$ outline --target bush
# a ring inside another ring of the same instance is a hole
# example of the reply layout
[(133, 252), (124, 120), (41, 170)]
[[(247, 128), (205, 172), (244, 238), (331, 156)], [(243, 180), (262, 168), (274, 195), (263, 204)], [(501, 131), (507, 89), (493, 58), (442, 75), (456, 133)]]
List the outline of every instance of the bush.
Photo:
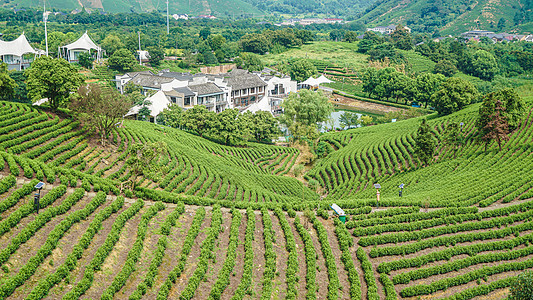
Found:
[(528, 271), (522, 273), (518, 275), (513, 286), (512, 284), (510, 290), (512, 295), (508, 299), (515, 300), (526, 300), (533, 299), (533, 271)]

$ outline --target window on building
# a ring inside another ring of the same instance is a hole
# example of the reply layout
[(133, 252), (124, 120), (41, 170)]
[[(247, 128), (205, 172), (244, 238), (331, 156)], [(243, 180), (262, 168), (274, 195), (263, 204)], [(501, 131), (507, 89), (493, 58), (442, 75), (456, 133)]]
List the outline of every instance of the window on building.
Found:
[(170, 97), (170, 99), (172, 103), (176, 103), (176, 99), (177, 101), (176, 97)]
[(185, 97), (184, 102), (184, 106), (190, 106), (191, 104), (191, 97)]
[(255, 88), (251, 88), (250, 91), (251, 94), (255, 93)]

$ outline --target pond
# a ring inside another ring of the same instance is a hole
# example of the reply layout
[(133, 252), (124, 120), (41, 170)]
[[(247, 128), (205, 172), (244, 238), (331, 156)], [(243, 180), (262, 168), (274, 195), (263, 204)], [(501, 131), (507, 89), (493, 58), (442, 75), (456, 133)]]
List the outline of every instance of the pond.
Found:
[[(338, 110), (331, 113), (330, 117), (333, 121), (333, 127), (336, 128), (342, 128), (342, 126), (339, 121), (341, 116), (344, 112), (353, 112), (355, 111), (353, 111)], [(325, 132), (328, 130), (326, 129), (331, 129), (331, 123), (326, 122), (322, 122), (320, 128), (320, 132)], [(363, 114), (358, 112), (355, 112), (358, 116), (360, 118)]]

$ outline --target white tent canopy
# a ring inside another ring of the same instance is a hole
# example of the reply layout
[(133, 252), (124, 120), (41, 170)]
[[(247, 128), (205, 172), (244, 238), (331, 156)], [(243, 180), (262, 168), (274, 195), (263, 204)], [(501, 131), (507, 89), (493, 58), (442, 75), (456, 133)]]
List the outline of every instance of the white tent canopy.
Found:
[(69, 62), (73, 61), (77, 61), (77, 57), (76, 52), (87, 52), (91, 50), (97, 50), (97, 61), (99, 61), (102, 55), (102, 48), (95, 44), (88, 35), (86, 31), (79, 39), (74, 42), (64, 46), (60, 47), (60, 52), (59, 50), (61, 56), (66, 58)]
[(36, 54), (37, 52), (31, 47), (23, 32), (17, 39), (8, 42), (0, 40), (0, 56), (7, 55), (21, 56), (28, 53)]
[(315, 79), (316, 78), (311, 77), (300, 84), (305, 85), (307, 85), (315, 87), (317, 87), (321, 84), (326, 83), (330, 83), (334, 82), (328, 79), (323, 75), (321, 75), (321, 76)]
[(259, 111), (267, 111), (271, 113), (271, 104), (270, 106), (268, 97), (265, 96), (259, 101), (251, 105), (246, 109), (243, 112), (249, 111), (253, 113), (255, 113)]
[[(155, 119), (162, 111), (168, 107), (171, 103), (165, 95), (163, 91), (159, 90), (161, 91), (159, 91), (153, 95), (144, 100), (148, 100), (152, 103), (146, 106), (151, 110), (150, 116), (151, 115)], [(130, 109), (130, 111), (124, 116), (130, 116), (138, 114), (140, 110), (143, 106), (141, 105), (137, 105)]]

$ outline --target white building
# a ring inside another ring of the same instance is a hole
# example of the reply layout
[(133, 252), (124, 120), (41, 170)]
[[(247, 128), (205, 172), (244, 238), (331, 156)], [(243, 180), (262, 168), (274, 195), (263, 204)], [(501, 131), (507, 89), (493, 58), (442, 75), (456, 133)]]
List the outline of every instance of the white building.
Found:
[(8, 42), (0, 40), (0, 59), (8, 65), (8, 70), (15, 70), (20, 71), (28, 68), (35, 58), (37, 56), (41, 56), (41, 51), (36, 50), (31, 46), (23, 33), (16, 39)]
[[(372, 28), (367, 28), (367, 31), (380, 32), (378, 33), (385, 34), (391, 34), (396, 30), (397, 26), (395, 25), (391, 25), (387, 26), (380, 26)], [(411, 33), (411, 29), (409, 27), (403, 26), (402, 26), (407, 32)]]

